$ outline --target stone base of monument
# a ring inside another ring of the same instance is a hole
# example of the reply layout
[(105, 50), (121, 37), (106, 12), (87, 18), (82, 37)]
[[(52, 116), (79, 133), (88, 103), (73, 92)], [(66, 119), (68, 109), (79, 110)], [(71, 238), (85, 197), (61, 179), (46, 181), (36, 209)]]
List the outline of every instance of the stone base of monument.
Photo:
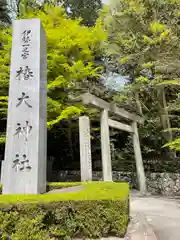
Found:
[(58, 189), (54, 189), (47, 192), (46, 194), (52, 194), (61, 193), (76, 192), (84, 190), (84, 186), (80, 185), (79, 186), (69, 187)]

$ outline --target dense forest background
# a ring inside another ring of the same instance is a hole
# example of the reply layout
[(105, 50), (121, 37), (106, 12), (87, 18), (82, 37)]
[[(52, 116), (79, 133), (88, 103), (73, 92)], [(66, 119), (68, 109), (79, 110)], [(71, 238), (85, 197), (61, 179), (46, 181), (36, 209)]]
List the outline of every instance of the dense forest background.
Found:
[[(49, 161), (53, 160), (53, 170), (75, 170), (80, 168), (79, 151), (79, 139), (78, 118), (82, 113), (90, 116), (91, 122), (93, 170), (101, 170), (101, 157), (99, 112), (94, 109), (87, 109), (80, 104), (74, 103), (77, 96), (85, 92), (89, 92), (109, 102), (113, 102), (131, 112), (135, 112), (144, 118), (144, 124), (139, 126), (140, 140), (145, 170), (153, 172), (178, 172), (180, 168), (180, 161), (179, 157), (180, 143), (179, 133), (180, 125), (179, 117), (180, 105), (180, 43), (180, 0), (113, 0), (107, 5), (98, 0), (60, 0), (54, 1), (16, 0), (8, 2), (4, 0), (0, 0), (0, 130), (1, 134), (0, 143), (0, 149), (1, 161), (4, 157), (4, 152), (6, 128), (11, 47), (12, 20), (16, 18), (41, 18), (47, 35), (48, 65), (48, 144), (47, 152)], [(111, 147), (113, 170), (130, 171), (135, 171), (135, 164), (131, 137), (129, 134), (111, 129)]]

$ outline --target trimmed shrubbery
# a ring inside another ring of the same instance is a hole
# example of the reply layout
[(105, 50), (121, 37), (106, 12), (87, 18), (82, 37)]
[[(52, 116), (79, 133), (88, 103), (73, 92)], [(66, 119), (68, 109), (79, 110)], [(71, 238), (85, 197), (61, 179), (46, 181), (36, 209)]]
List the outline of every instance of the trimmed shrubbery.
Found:
[[(33, 195), (0, 195), (0, 239), (4, 240), (8, 239), (23, 240), (48, 240), (80, 238), (99, 238), (103, 236), (122, 236), (125, 234), (128, 222), (129, 214), (129, 189), (128, 184), (124, 183), (93, 182), (91, 183), (82, 183), (83, 190), (82, 191), (51, 194)], [(55, 188), (55, 189), (65, 187), (81, 185), (81, 183), (50, 183), (48, 185), (50, 189)]]

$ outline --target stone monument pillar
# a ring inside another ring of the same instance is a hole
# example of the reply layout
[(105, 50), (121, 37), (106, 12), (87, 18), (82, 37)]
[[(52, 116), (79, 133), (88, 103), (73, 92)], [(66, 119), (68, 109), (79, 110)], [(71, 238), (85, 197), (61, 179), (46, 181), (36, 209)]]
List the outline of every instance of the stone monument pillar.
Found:
[(144, 171), (143, 161), (142, 158), (140, 145), (139, 138), (138, 130), (137, 126), (137, 122), (133, 122), (132, 124), (133, 134), (133, 144), (135, 156), (136, 164), (137, 174), (140, 190), (141, 194), (146, 194), (147, 190), (146, 183), (146, 179)]
[(92, 181), (92, 166), (91, 153), (91, 149), (90, 130), (90, 122), (89, 117), (85, 116), (81, 116), (79, 119), (79, 133), (80, 151), (80, 157), (81, 175), (81, 181)]
[(105, 181), (112, 181), (112, 170), (111, 159), (110, 142), (109, 130), (108, 117), (108, 111), (106, 110), (102, 110), (101, 115), (101, 143), (102, 161), (103, 179)]
[(47, 98), (46, 84), (47, 86), (46, 43), (46, 37), (40, 19), (29, 19), (27, 20), (15, 20), (13, 24), (13, 30), (10, 77), (9, 96), (8, 110), (7, 129), (5, 153), (5, 159), (3, 165), (3, 194), (36, 194), (46, 192), (46, 174), (47, 126), (47, 108), (46, 104)]

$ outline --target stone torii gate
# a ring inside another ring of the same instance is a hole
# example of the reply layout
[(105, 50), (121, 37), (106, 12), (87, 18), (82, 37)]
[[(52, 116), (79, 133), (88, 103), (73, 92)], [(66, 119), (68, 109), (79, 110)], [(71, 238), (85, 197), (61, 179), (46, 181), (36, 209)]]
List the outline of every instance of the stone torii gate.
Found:
[[(114, 104), (109, 103), (89, 93), (84, 93), (86, 94), (81, 95), (79, 99), (85, 106), (94, 107), (100, 109), (101, 115), (100, 119), (101, 139), (101, 149), (102, 161), (103, 181), (112, 181), (112, 172), (111, 159), (110, 144), (109, 127), (121, 130), (126, 131), (133, 135), (133, 143), (136, 165), (138, 179), (139, 183), (140, 191), (143, 194), (145, 194), (147, 190), (146, 185), (146, 181), (143, 164), (141, 152), (138, 132), (137, 123), (143, 123), (143, 118), (137, 115), (130, 113), (123, 109), (118, 107)], [(81, 181), (92, 181), (92, 166), (91, 151), (90, 128), (90, 120), (88, 116), (80, 116), (79, 119), (79, 125), (80, 147), (80, 152), (81, 174)], [(130, 125), (122, 123), (118, 121), (113, 120), (109, 118), (109, 113), (110, 113), (116, 116), (130, 121)]]

